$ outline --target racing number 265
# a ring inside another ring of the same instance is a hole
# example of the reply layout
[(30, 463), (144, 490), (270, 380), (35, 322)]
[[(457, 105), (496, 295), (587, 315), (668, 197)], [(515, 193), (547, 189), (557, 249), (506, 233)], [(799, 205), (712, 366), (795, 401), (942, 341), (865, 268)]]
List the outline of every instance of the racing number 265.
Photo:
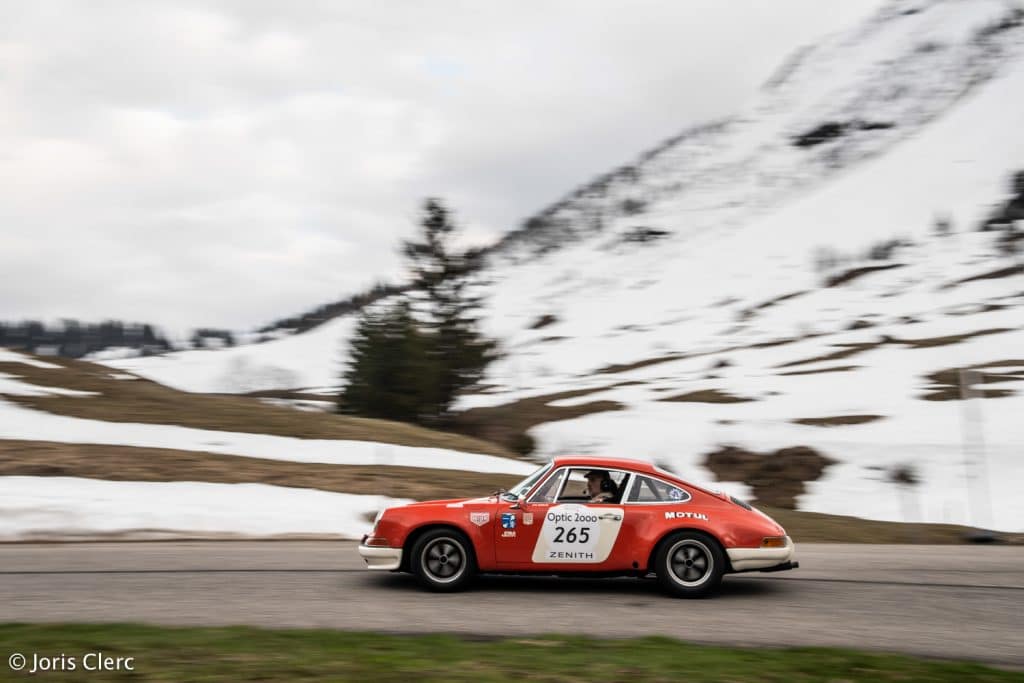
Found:
[(589, 527), (580, 527), (578, 531), (576, 527), (569, 527), (567, 531), (566, 527), (556, 526), (556, 535), (552, 542), (557, 543), (587, 543), (589, 540)]

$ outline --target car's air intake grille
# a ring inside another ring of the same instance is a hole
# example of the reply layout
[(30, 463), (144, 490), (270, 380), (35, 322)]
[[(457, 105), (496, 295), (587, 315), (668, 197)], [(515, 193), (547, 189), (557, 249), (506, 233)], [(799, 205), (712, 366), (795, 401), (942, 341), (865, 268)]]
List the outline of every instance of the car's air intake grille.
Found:
[(752, 506), (748, 503), (742, 500), (735, 497), (730, 496), (730, 500), (737, 505), (742, 507), (748, 510), (753, 510)]

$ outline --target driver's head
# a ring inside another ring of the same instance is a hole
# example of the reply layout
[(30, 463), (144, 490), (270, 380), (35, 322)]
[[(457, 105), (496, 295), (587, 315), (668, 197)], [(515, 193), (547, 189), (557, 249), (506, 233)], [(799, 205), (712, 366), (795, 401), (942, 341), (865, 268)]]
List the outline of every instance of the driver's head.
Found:
[(587, 491), (590, 496), (594, 496), (605, 490), (609, 489), (606, 487), (601, 487), (604, 481), (611, 481), (609, 473), (604, 470), (593, 470), (588, 472), (585, 476), (587, 483)]

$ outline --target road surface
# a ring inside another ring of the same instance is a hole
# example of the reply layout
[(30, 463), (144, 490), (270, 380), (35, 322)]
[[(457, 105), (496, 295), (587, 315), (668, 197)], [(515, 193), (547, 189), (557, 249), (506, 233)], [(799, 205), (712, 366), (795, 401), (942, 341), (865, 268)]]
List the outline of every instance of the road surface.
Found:
[(715, 599), (677, 600), (661, 596), (655, 582), (630, 579), (565, 579), (525, 577), (485, 577), (469, 592), (444, 596), (421, 592), (410, 576), (364, 570), (354, 543), (317, 541), (0, 544), (0, 622), (135, 622), (208, 625), (244, 624), (269, 627), (323, 627), (394, 632), (443, 632), (489, 636), (561, 633), (614, 637), (661, 635), (702, 643), (769, 646), (803, 645), (852, 647), (938, 657), (970, 659), (1024, 669), (1024, 546), (924, 546), (799, 544), (800, 569), (788, 573), (730, 575)]

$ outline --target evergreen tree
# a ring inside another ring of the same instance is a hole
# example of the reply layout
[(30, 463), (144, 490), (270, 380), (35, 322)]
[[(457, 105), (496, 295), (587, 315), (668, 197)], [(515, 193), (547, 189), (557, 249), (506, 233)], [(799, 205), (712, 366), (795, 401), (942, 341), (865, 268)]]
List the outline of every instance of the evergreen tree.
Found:
[(345, 387), (339, 398), (338, 411), (375, 417), (430, 424), (443, 423), (459, 391), (479, 380), (487, 364), (492, 360), (497, 345), (478, 331), (476, 314), (481, 300), (471, 293), (470, 277), (480, 265), (480, 251), (456, 251), (450, 245), (455, 229), (447, 211), (438, 200), (430, 199), (425, 203), (421, 235), (417, 240), (403, 242), (402, 249), (413, 275), (410, 292), (383, 306), (369, 306), (363, 309), (349, 347), (349, 363), (343, 378)]
[(432, 392), (426, 402), (437, 409), (427, 417), (443, 420), (460, 390), (478, 381), (487, 365), (494, 357), (496, 343), (479, 333), (476, 314), (481, 304), (480, 297), (471, 293), (471, 276), (480, 267), (481, 253), (475, 250), (455, 251), (450, 244), (456, 229), (446, 208), (436, 198), (425, 201), (420, 240), (403, 242), (402, 250), (413, 274), (413, 289), (422, 292), (421, 307), (428, 339), (428, 352), (431, 363), (435, 368)]
[(402, 299), (388, 305), (364, 308), (350, 342), (348, 367), (344, 375), (345, 387), (339, 398), (338, 411), (373, 417), (410, 422), (421, 422), (426, 414), (436, 413), (437, 408), (429, 403), (430, 388), (434, 380), (434, 369), (428, 357), (426, 340), (413, 317), (408, 301)]

